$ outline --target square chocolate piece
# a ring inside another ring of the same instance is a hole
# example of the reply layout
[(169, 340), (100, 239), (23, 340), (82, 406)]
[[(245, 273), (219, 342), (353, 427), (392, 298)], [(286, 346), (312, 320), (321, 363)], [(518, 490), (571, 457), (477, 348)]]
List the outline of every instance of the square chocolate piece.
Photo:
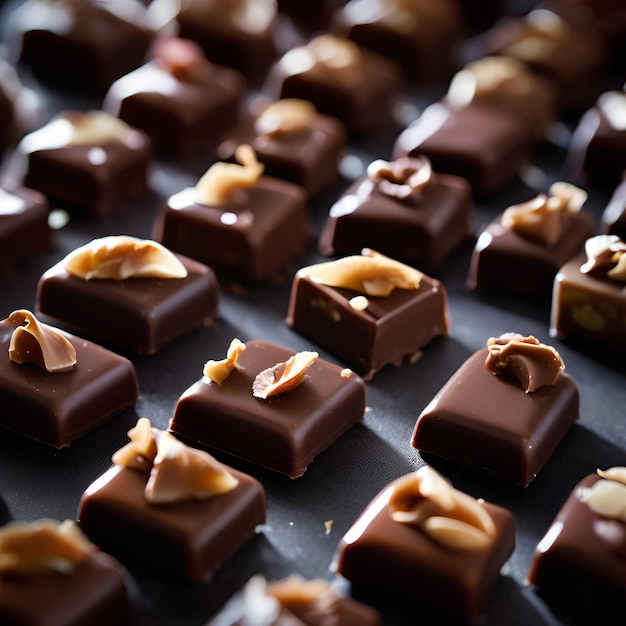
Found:
[[(483, 537), (480, 546), (448, 544), (440, 540), (434, 529), (432, 533), (426, 530), (426, 522), (439, 511), (443, 518), (455, 518), (454, 509), (446, 511), (430, 500), (430, 496), (418, 495), (413, 502), (416, 510), (404, 512), (402, 493), (408, 498), (427, 471), (435, 472), (425, 465), (416, 472), (393, 481), (376, 496), (343, 537), (338, 546), (336, 568), (340, 574), (365, 591), (372, 590), (385, 591), (398, 600), (408, 601), (439, 615), (466, 623), (479, 623), (484, 617), (484, 613), (499, 577), (500, 570), (515, 548), (515, 521), (512, 513), (501, 507), (484, 501), (478, 501), (450, 487), (452, 498), (462, 500), (476, 509), (484, 525), (472, 527)], [(399, 513), (405, 514), (405, 520), (413, 514), (417, 515), (421, 504), (431, 505), (430, 512), (425, 509), (422, 524), (400, 521)], [(438, 482), (448, 484), (440, 476)]]
[[(153, 354), (164, 346), (192, 330), (209, 326), (217, 316), (219, 297), (219, 287), (214, 272), (206, 265), (180, 255), (173, 255), (182, 266), (185, 275), (180, 277), (136, 276), (122, 279), (118, 277), (86, 278), (68, 269), (68, 256), (46, 271), (40, 278), (37, 295), (37, 312), (41, 319), (79, 334), (142, 354)], [(121, 238), (97, 239), (78, 250), (87, 249), (93, 244)]]
[[(582, 255), (570, 261), (561, 268), (555, 277), (550, 322), (550, 335), (563, 340), (578, 342), (594, 347), (601, 346), (612, 351), (621, 352), (626, 351), (626, 303), (626, 276), (612, 278), (605, 273), (615, 264), (615, 260), (598, 274), (586, 271), (588, 260)], [(606, 237), (608, 242), (615, 241), (618, 254), (626, 254), (626, 243), (615, 235), (593, 237), (592, 239)]]
[(178, 157), (185, 158), (200, 154), (212, 154), (220, 136), (237, 122), (246, 83), (242, 75), (234, 69), (210, 63), (194, 41), (172, 38), (161, 39), (155, 48), (154, 57), (151, 61), (114, 82), (104, 99), (103, 110), (122, 119), (128, 124), (145, 132), (151, 139), (157, 153), (167, 158)]
[(468, 239), (473, 225), (473, 201), (471, 188), (467, 180), (457, 176), (433, 173), (427, 158), (401, 157), (391, 163), (381, 160), (371, 162), (366, 176), (353, 183), (331, 207), (319, 240), (319, 251), (326, 256), (357, 254), (364, 248), (370, 248), (408, 263), (426, 272), (436, 272), (459, 246)]
[[(355, 286), (340, 286), (317, 276), (317, 268), (327, 268), (333, 273), (332, 267), (351, 264), (353, 258), (358, 263), (370, 257), (345, 257), (337, 261), (303, 268), (294, 277), (286, 322), (295, 331), (307, 337), (345, 362), (368, 379), (386, 365), (401, 366), (404, 360), (418, 356), (421, 349), (437, 336), (447, 335), (449, 328), (446, 291), (441, 282), (394, 261), (388, 260), (417, 279), (405, 288), (394, 288), (386, 294), (370, 295)], [(361, 280), (366, 283), (365, 274)]]
[[(559, 373), (554, 384), (544, 384), (532, 391), (526, 391), (522, 384), (506, 373), (496, 374), (485, 366), (491, 350), (484, 348), (471, 355), (444, 385), (417, 419), (411, 443), (416, 449), (524, 487), (529, 485), (548, 460), (569, 429), (579, 417), (579, 396), (577, 387), (572, 378), (563, 372)], [(546, 365), (556, 363), (554, 356), (547, 354)], [(526, 365), (523, 348), (519, 357), (520, 364)], [(528, 374), (530, 382), (537, 377), (534, 371)], [(534, 365), (529, 357), (528, 362), (529, 371)]]
[(363, 380), (352, 372), (319, 358), (310, 364), (302, 382), (296, 387), (265, 399), (253, 396), (253, 383), (259, 374), (296, 356), (293, 351), (264, 341), (254, 340), (246, 343), (235, 368), (220, 385), (205, 376), (184, 392), (177, 403), (169, 428), (174, 434), (224, 452), (294, 478), (301, 476), (311, 461), (352, 426), (362, 420), (365, 409), (365, 386)]
[(264, 90), (273, 98), (293, 98), (311, 101), (319, 112), (336, 117), (344, 124), (350, 133), (366, 133), (381, 128), (389, 117), (394, 98), (399, 92), (402, 82), (402, 71), (398, 64), (379, 54), (358, 46), (351, 39), (324, 34), (316, 37), (304, 46), (296, 46), (285, 53), (269, 71)]
[(18, 187), (16, 188), (0, 188), (0, 273), (12, 271), (19, 262), (26, 260), (32, 255), (42, 252), (49, 248), (52, 238), (51, 231), (48, 225), (49, 204), (44, 195), (32, 189)]
[(12, 166), (16, 175), (20, 175), (25, 186), (35, 189), (48, 196), (50, 202), (76, 214), (95, 216), (105, 216), (122, 211), (129, 203), (142, 197), (148, 192), (148, 176), (152, 155), (151, 142), (146, 134), (103, 112), (97, 111), (86, 112), (66, 111), (57, 116), (47, 124), (24, 137), (18, 146)]
[[(539, 595), (558, 615), (567, 619), (577, 618), (576, 623), (617, 623), (626, 608), (626, 560), (623, 555), (626, 548), (626, 523), (610, 513), (614, 504), (618, 509), (626, 495), (626, 486), (618, 479), (614, 480), (610, 477), (624, 468), (612, 468), (604, 472), (586, 476), (574, 488), (541, 541), (537, 545), (527, 578), (530, 585), (534, 586)], [(608, 510), (602, 506), (602, 500), (610, 505)], [(604, 489), (605, 499), (600, 495)]]
[(260, 483), (251, 476), (230, 468), (228, 472), (239, 482), (231, 491), (206, 498), (164, 503), (151, 503), (144, 495), (149, 476), (147, 471), (115, 465), (87, 488), (80, 501), (78, 519), (82, 529), (91, 541), (122, 559), (128, 558), (152, 565), (188, 580), (197, 581), (205, 580), (249, 540), (256, 535), (257, 527), (265, 522), (265, 493)]
[(8, 355), (12, 336), (18, 327), (24, 327), (20, 321), (9, 318), (0, 323), (0, 355), (5, 355), (0, 361), (0, 426), (56, 448), (67, 446), (77, 438), (108, 420), (125, 409), (133, 406), (139, 396), (135, 369), (130, 361), (100, 346), (68, 334), (64, 335), (76, 351), (76, 364), (68, 371), (49, 372), (31, 363), (20, 364), (12, 361)]
[[(67, 571), (46, 571), (35, 573), (11, 572), (3, 571), (0, 575), (0, 623), (8, 626), (13, 625), (40, 624), (59, 626), (72, 626), (78, 624), (88, 624), (95, 626), (123, 625), (129, 622), (132, 610), (127, 591), (126, 580), (126, 570), (115, 559), (92, 546), (93, 549)], [(9, 526), (4, 526), (0, 532), (9, 532)], [(21, 522), (14, 522), (12, 526), (17, 526)]]
[(155, 33), (148, 27), (148, 18), (145, 8), (140, 5), (124, 7), (126, 11), (112, 10), (92, 0), (62, 0), (51, 3), (44, 0), (29, 0), (13, 16), (13, 37), (20, 39), (20, 62), (29, 68), (38, 79), (60, 90), (69, 90), (95, 96), (102, 96), (114, 80), (139, 66), (143, 61)]
[(529, 163), (531, 151), (535, 139), (528, 131), (526, 123), (513, 113), (477, 103), (472, 103), (460, 108), (456, 108), (443, 101), (429, 105), (422, 113), (419, 118), (398, 135), (394, 143), (393, 158), (397, 159), (402, 156), (425, 156), (429, 158), (435, 171), (460, 176), (469, 180), (475, 194), (483, 196), (500, 191), (516, 179), (521, 168)]

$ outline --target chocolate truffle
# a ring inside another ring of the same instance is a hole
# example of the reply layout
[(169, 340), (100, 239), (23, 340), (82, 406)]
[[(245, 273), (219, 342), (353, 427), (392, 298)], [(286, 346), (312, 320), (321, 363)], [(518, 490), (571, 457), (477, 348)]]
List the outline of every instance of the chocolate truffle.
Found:
[(286, 180), (304, 187), (310, 197), (317, 197), (339, 180), (339, 165), (345, 149), (347, 140), (345, 126), (334, 117), (318, 113), (310, 101), (296, 99), (283, 99), (270, 104), (260, 113), (225, 135), (217, 148), (217, 158), (224, 161), (234, 161), (236, 149), (242, 144), (251, 144), (259, 160), (264, 166), (266, 175)]
[(257, 575), (249, 579), (245, 586), (229, 600), (206, 626), (243, 626), (263, 614), (266, 618), (262, 626), (326, 626), (330, 623), (340, 626), (382, 626), (381, 617), (377, 611), (363, 603), (340, 593), (327, 581), (320, 579), (306, 580), (294, 575), (268, 584), (262, 575)]
[(489, 338), (486, 348), (476, 351), (450, 378), (418, 417), (411, 442), (416, 449), (524, 487), (531, 483), (579, 415), (579, 396), (577, 387), (572, 378), (562, 371), (564, 363), (554, 348), (541, 343), (535, 338), (509, 333), (497, 338)]
[(434, 173), (428, 159), (424, 157), (400, 157), (394, 161), (376, 160), (369, 165), (366, 175), (352, 184), (332, 206), (319, 238), (319, 251), (326, 256), (359, 253), (362, 248), (371, 247), (379, 252), (402, 260), (428, 272), (437, 272), (450, 255), (469, 237), (473, 224), (473, 201), (471, 188), (467, 180), (453, 175)]
[(224, 130), (233, 126), (239, 120), (239, 111), (245, 88), (245, 81), (242, 75), (234, 69), (210, 63), (198, 45), (193, 41), (170, 37), (159, 39), (154, 49), (153, 60), (115, 81), (104, 99), (103, 110), (142, 130), (149, 135), (157, 153), (166, 157), (186, 157), (211, 153)]
[(48, 225), (48, 218), (49, 208), (47, 200), (44, 195), (34, 190), (21, 187), (8, 189), (0, 188), (0, 273), (8, 272), (14, 269), (19, 262), (26, 260), (32, 255), (45, 251), (51, 243), (51, 232)]
[(303, 268), (296, 273), (292, 288), (286, 324), (341, 359), (368, 378), (390, 363), (399, 367), (405, 359), (412, 360), (421, 354), (420, 350), (434, 338), (448, 333), (447, 295), (444, 286), (438, 281), (404, 264), (369, 250), (364, 250), (362, 256), (352, 256)]
[(95, 626), (109, 626), (113, 624), (127, 624), (132, 612), (126, 586), (126, 572), (121, 564), (89, 542), (72, 520), (60, 522), (44, 518), (32, 523), (12, 522), (0, 529), (0, 622), (7, 626), (33, 624), (61, 626), (72, 626), (76, 624), (89, 624)]
[(170, 249), (211, 266), (220, 277), (247, 282), (279, 280), (292, 261), (303, 252), (309, 242), (311, 231), (306, 191), (298, 185), (269, 176), (263, 176), (263, 165), (257, 161), (255, 152), (248, 144), (242, 144), (235, 155), (241, 164), (216, 162), (195, 185), (170, 196), (154, 224), (154, 238)]
[(543, 297), (551, 297), (555, 275), (563, 264), (581, 252), (587, 239), (594, 232), (594, 217), (579, 210), (587, 198), (586, 192), (567, 183), (557, 182), (550, 187), (549, 194), (541, 193), (531, 200), (510, 207), (489, 224), (479, 236), (474, 249), (467, 280), (467, 288)]
[(309, 100), (314, 104), (319, 112), (336, 117), (344, 124), (350, 133), (361, 134), (381, 129), (390, 115), (392, 104), (401, 86), (402, 76), (401, 68), (394, 62), (374, 52), (360, 47), (349, 39), (328, 34), (316, 36), (305, 45), (293, 47), (281, 57), (270, 70), (264, 89), (272, 98), (291, 98)]
[(589, 184), (609, 190), (613, 189), (622, 179), (626, 171), (626, 92), (623, 90), (604, 92), (592, 107), (581, 118), (573, 133), (568, 152), (565, 168), (568, 175), (584, 184)]
[(153, 354), (165, 345), (194, 329), (210, 325), (217, 315), (219, 290), (216, 276), (209, 267), (181, 255), (175, 255), (156, 242), (125, 236), (111, 236), (94, 240), (75, 250), (43, 274), (38, 285), (37, 312), (43, 318), (77, 333), (143, 354)]
[(277, 9), (275, 0), (189, 0), (181, 5), (176, 19), (179, 29), (179, 36), (197, 41), (210, 61), (237, 69), (253, 84), (260, 84), (272, 62), (278, 54), (275, 36), (277, 25)]
[(615, 189), (602, 215), (601, 219), (603, 232), (610, 234), (619, 236), (621, 239), (626, 240), (626, 177)]
[(114, 465), (86, 489), (80, 501), (78, 519), (82, 529), (91, 541), (123, 559), (128, 558), (152, 565), (177, 576), (193, 581), (206, 580), (256, 534), (258, 526), (265, 522), (265, 493), (261, 484), (254, 478), (220, 463), (206, 452), (186, 446), (169, 433), (153, 429), (146, 418), (140, 418), (136, 427), (128, 431), (131, 442), (113, 455)]
[(550, 335), (560, 339), (579, 340), (594, 347), (600, 346), (621, 352), (626, 351), (626, 326), (623, 322), (626, 318), (626, 242), (615, 235), (598, 235), (588, 240), (585, 245), (586, 258), (582, 255), (568, 262), (560, 269), (555, 278), (550, 325)]
[(0, 323), (0, 353), (5, 355), (0, 361), (0, 426), (57, 448), (67, 446), (74, 440), (134, 404), (138, 397), (137, 379), (134, 368), (130, 361), (95, 344), (64, 333), (40, 322), (28, 311), (18, 310)]
[(444, 100), (429, 105), (415, 121), (399, 134), (393, 146), (393, 158), (397, 159), (403, 156), (425, 156), (429, 158), (435, 171), (464, 177), (469, 181), (475, 194), (482, 196), (489, 195), (502, 190), (516, 179), (521, 168), (529, 163), (531, 151), (536, 139), (528, 130), (526, 122), (520, 120), (518, 116), (508, 111), (477, 102), (470, 102), (465, 106), (457, 107)]
[(94, 110), (86, 113), (75, 111), (66, 111), (53, 118), (48, 124), (24, 137), (19, 144), (10, 167), (10, 176), (27, 186), (45, 194), (51, 202), (76, 214), (101, 217), (122, 211), (127, 204), (145, 195), (148, 190), (148, 172), (152, 155), (151, 142), (146, 134), (103, 112)]
[(210, 361), (205, 365), (202, 378), (185, 391), (178, 400), (169, 430), (182, 437), (224, 452), (294, 478), (301, 476), (313, 459), (352, 426), (362, 420), (365, 409), (365, 386), (363, 380), (351, 371), (319, 358), (316, 352), (296, 352), (256, 339), (243, 344), (234, 339), (224, 361)]
[(330, 29), (336, 35), (349, 38), (360, 46), (392, 59), (402, 67), (407, 78), (412, 82), (420, 84), (439, 83), (446, 81), (457, 66), (463, 32), (462, 10), (455, 0), (420, 1), (394, 0), (352, 0), (334, 13)]
[(337, 571), (355, 585), (368, 589), (384, 590), (442, 616), (468, 623), (480, 623), (499, 577), (500, 569), (512, 553), (515, 545), (515, 519), (507, 509), (472, 497), (455, 489), (429, 466), (423, 466), (419, 470), (395, 480), (379, 493), (343, 537), (338, 547)]
[(154, 35), (145, 6), (130, 0), (124, 3), (104, 3), (91, 0), (60, 0), (53, 2), (45, 0), (28, 0), (15, 13), (12, 20), (12, 37), (19, 41), (19, 62), (30, 69), (36, 78), (58, 89), (82, 93), (93, 96), (102, 96), (114, 80), (141, 65)]
[(614, 467), (583, 478), (574, 488), (537, 547), (527, 576), (528, 582), (559, 616), (577, 619), (576, 623), (593, 622), (609, 624), (618, 622), (626, 607), (626, 562), (624, 555), (626, 548), (626, 523), (622, 512), (626, 504), (626, 471), (624, 467)]

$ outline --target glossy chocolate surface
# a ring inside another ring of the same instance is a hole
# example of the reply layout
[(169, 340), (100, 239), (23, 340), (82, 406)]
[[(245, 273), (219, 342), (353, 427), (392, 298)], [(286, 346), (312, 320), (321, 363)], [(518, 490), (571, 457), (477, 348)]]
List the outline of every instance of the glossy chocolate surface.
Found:
[(406, 599), (440, 616), (452, 617), (464, 623), (480, 622), (499, 577), (500, 570), (515, 548), (515, 522), (512, 514), (502, 507), (486, 502), (484, 506), (495, 524), (496, 534), (490, 548), (476, 551), (457, 551), (443, 548), (414, 526), (392, 520), (387, 507), (393, 487), (393, 482), (378, 494), (343, 537), (338, 546), (337, 559), (337, 571), (367, 593), (380, 590), (390, 592), (393, 597)]
[(584, 273), (579, 269), (586, 260), (583, 255), (568, 262), (560, 269), (555, 278), (550, 323), (550, 334), (563, 340), (586, 343), (596, 348), (600, 346), (604, 349), (620, 352), (626, 351), (626, 295), (623, 282), (597, 278)]
[(492, 373), (484, 367), (488, 351), (484, 349), (476, 352), (454, 373), (419, 416), (412, 437), (411, 445), (422, 453), (428, 453), (526, 488), (537, 476), (569, 429), (579, 417), (579, 397), (577, 385), (567, 373), (561, 373), (555, 385), (543, 387), (527, 394), (517, 382)]
[(286, 180), (304, 187), (311, 197), (318, 196), (339, 180), (339, 165), (346, 146), (346, 132), (344, 126), (336, 118), (318, 113), (311, 121), (307, 128), (267, 135), (259, 134), (254, 131), (254, 119), (227, 133), (218, 146), (216, 152), (218, 160), (233, 161), (235, 151), (240, 144), (247, 143), (253, 146), (259, 161), (264, 164), (266, 175)]
[(130, 361), (93, 343), (71, 336), (67, 336), (76, 351), (77, 364), (70, 371), (50, 373), (36, 366), (27, 364), (19, 365), (9, 359), (8, 352), (11, 336), (18, 324), (2, 323), (0, 327), (0, 426), (57, 448), (67, 446), (77, 438), (134, 404), (138, 397), (137, 381), (134, 367)]
[(475, 104), (456, 109), (441, 101), (428, 106), (419, 117), (396, 138), (393, 150), (393, 158), (424, 155), (430, 159), (435, 171), (464, 177), (470, 182), (475, 193), (479, 195), (488, 195), (502, 190), (516, 179), (521, 168), (529, 162), (531, 146), (534, 140), (527, 130), (523, 121), (506, 111), (497, 111), (491, 107)]
[(313, 459), (352, 426), (362, 420), (365, 409), (365, 386), (362, 379), (354, 373), (343, 376), (341, 367), (319, 358), (309, 368), (303, 382), (293, 389), (264, 400), (254, 397), (252, 393), (252, 384), (257, 375), (264, 370), (289, 359), (295, 352), (264, 341), (256, 340), (247, 342), (245, 351), (239, 356), (238, 367), (219, 385), (202, 378), (184, 392), (178, 401), (170, 425), (170, 430), (181, 437), (224, 452), (294, 478), (301, 476)]
[(544, 297), (551, 297), (555, 276), (562, 265), (583, 250), (585, 242), (594, 232), (593, 216), (580, 212), (568, 216), (562, 235), (554, 245), (548, 245), (516, 233), (513, 229), (504, 227), (501, 222), (501, 215), (491, 222), (479, 236), (472, 257), (467, 280), (468, 288)]
[[(624, 540), (626, 526), (623, 521), (608, 519), (595, 512), (579, 497), (581, 490), (588, 489), (601, 478), (592, 474), (587, 476), (576, 485), (537, 547), (528, 574), (528, 582), (535, 587), (539, 595), (569, 623), (578, 624), (598, 623), (611, 624), (619, 622), (626, 606), (626, 544)], [(603, 529), (608, 533), (603, 536)]]
[(321, 253), (326, 256), (357, 254), (365, 247), (403, 261), (425, 272), (436, 272), (459, 246), (469, 238), (473, 223), (473, 207), (472, 192), (468, 182), (461, 177), (442, 174), (435, 174), (430, 182), (426, 184), (419, 199), (414, 202), (404, 202), (380, 192), (365, 176), (350, 186), (331, 208), (320, 235), (318, 247)]
[(103, 110), (119, 117), (130, 125), (141, 129), (149, 135), (157, 153), (170, 158), (180, 156), (185, 157), (211, 153), (223, 132), (237, 122), (245, 85), (244, 78), (234, 69), (211, 64), (201, 76), (194, 76), (193, 80), (179, 80), (154, 60), (114, 82), (104, 99)]
[(626, 240), (626, 178), (616, 187), (604, 211), (603, 211), (601, 220), (602, 224), (602, 231), (606, 233), (619, 236), (621, 239)]
[(49, 206), (46, 197), (33, 189), (19, 188), (0, 188), (0, 273), (4, 273), (14, 270), (19, 262), (27, 259), (32, 255), (43, 252), (49, 248), (52, 242), (52, 234), (48, 224)]
[(87, 488), (80, 501), (78, 519), (82, 529), (91, 541), (122, 559), (128, 558), (154, 566), (177, 576), (196, 581), (205, 580), (238, 550), (255, 535), (257, 526), (265, 522), (265, 494), (262, 486), (255, 478), (233, 469), (228, 469), (239, 481), (237, 487), (230, 492), (202, 500), (195, 500), (169, 504), (150, 504), (143, 495), (148, 477), (147, 473), (139, 470), (114, 466)]
[(286, 322), (295, 331), (311, 339), (367, 378), (371, 378), (377, 372), (387, 365), (401, 366), (403, 362), (419, 356), (420, 350), (436, 337), (446, 335), (449, 328), (445, 287), (437, 280), (424, 275), (418, 289), (395, 289), (386, 297), (367, 296), (368, 306), (365, 311), (356, 311), (350, 305), (350, 300), (360, 294), (353, 290), (323, 285), (298, 272), (294, 278)]
[(108, 626), (128, 623), (132, 614), (126, 587), (126, 572), (118, 562), (107, 554), (96, 551), (81, 563), (70, 573), (50, 573), (28, 576), (11, 576), (6, 574), (0, 575), (0, 622), (6, 626), (44, 625), (49, 626), (76, 626), (80, 624), (89, 624), (95, 626)]
[(218, 313), (219, 287), (215, 275), (210, 268), (192, 259), (177, 255), (189, 274), (184, 278), (162, 278), (96, 279), (86, 280), (68, 273), (61, 261), (44, 273), (39, 282), (37, 298), (37, 315), (47, 322), (89, 337), (142, 354), (152, 354), (185, 333), (211, 325)]
[(193, 188), (188, 188), (170, 197), (156, 220), (153, 233), (154, 238), (171, 250), (195, 259), (213, 268), (219, 276), (227, 276), (246, 281), (258, 281), (275, 279), (285, 272), (285, 267), (304, 252), (310, 236), (310, 224), (305, 191), (300, 186), (264, 175), (242, 195), (242, 201), (235, 200), (217, 208), (196, 203)]

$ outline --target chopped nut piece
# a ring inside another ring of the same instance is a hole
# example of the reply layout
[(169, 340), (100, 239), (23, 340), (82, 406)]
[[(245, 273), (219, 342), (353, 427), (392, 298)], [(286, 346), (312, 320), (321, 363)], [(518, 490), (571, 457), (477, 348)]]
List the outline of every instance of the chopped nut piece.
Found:
[(157, 453), (157, 438), (161, 431), (152, 427), (149, 419), (145, 418), (139, 418), (135, 427), (128, 431), (128, 435), (131, 441), (113, 454), (112, 461), (115, 465), (143, 470), (150, 470)]
[(239, 339), (235, 338), (231, 342), (227, 354), (227, 358), (219, 361), (210, 360), (205, 363), (203, 370), (203, 375), (211, 381), (221, 385), (222, 383), (237, 366), (237, 362), (240, 354), (247, 348)]
[(626, 467), (622, 466), (616, 466), (618, 467), (613, 467), (607, 470), (602, 470), (598, 469), (597, 472), (602, 478), (608, 479), (620, 482), (626, 484)]
[(47, 519), (43, 519), (30, 524), (19, 522), (10, 523), (0, 529), (0, 573), (16, 573), (29, 575), (53, 572), (68, 574), (85, 558), (92, 552), (93, 547), (73, 520), (58, 521)]
[(10, 360), (18, 364), (31, 363), (49, 372), (66, 372), (71, 370), (77, 362), (75, 348), (65, 336), (55, 328), (39, 322), (32, 312), (25, 310), (16, 310), (2, 323), (21, 323), (14, 331), (11, 337), (8, 352)]
[(207, 59), (202, 49), (197, 42), (190, 39), (182, 39), (175, 37), (164, 37), (155, 43), (154, 55), (155, 61), (162, 66), (173, 76), (182, 82), (193, 82), (196, 78), (200, 79), (211, 71), (212, 65)]
[(305, 351), (296, 354), (291, 357), (285, 362), (277, 364), (263, 371), (256, 376), (252, 388), (254, 396), (263, 399), (285, 392), (294, 388), (303, 382), (307, 369), (319, 356), (317, 352)]
[(112, 141), (118, 140), (126, 143), (129, 135), (133, 132), (130, 126), (117, 117), (99, 110), (95, 110), (85, 113), (74, 111), (65, 113), (57, 118), (71, 125), (71, 133), (65, 145), (79, 145), (100, 144)]
[(306, 100), (291, 98), (286, 98), (277, 101), (269, 105), (255, 121), (255, 132), (261, 135), (273, 136), (285, 133), (293, 133), (311, 128), (311, 122), (315, 118), (317, 111), (313, 103)]
[(366, 310), (369, 305), (369, 302), (365, 296), (356, 296), (350, 299), (349, 304), (351, 308), (357, 311), (362, 311)]
[(348, 256), (337, 260), (321, 263), (304, 268), (300, 270), (301, 274), (309, 277), (316, 282), (329, 286), (350, 289), (372, 296), (388, 296), (395, 288), (406, 289), (418, 289), (422, 278), (423, 274), (416, 269), (368, 249), (364, 249), (361, 255)]
[(360, 57), (360, 50), (357, 44), (349, 39), (327, 34), (316, 36), (308, 45), (308, 49), (313, 52), (316, 61), (333, 69), (348, 68), (355, 68), (359, 61)]
[(597, 235), (587, 240), (585, 246), (585, 250), (588, 261), (581, 266), (581, 271), (595, 277), (603, 278), (604, 277), (619, 282), (626, 282), (626, 242), (616, 235)]
[(254, 185), (264, 172), (264, 165), (258, 162), (256, 155), (252, 147), (247, 144), (242, 144), (235, 150), (235, 156), (241, 165), (223, 162), (214, 163), (200, 179), (196, 185), (196, 198), (199, 203), (208, 206), (221, 206), (236, 198), (244, 190)]
[(162, 432), (159, 437), (157, 454), (145, 490), (145, 499), (154, 504), (166, 504), (196, 499), (205, 499), (230, 492), (238, 485), (238, 480), (220, 463), (208, 453), (185, 445), (168, 432)]
[(579, 498), (589, 506), (593, 511), (606, 518), (623, 522), (626, 522), (626, 468), (611, 468), (605, 472), (597, 471), (602, 478), (590, 487), (585, 489), (581, 489), (578, 493)]
[(154, 277), (170, 279), (187, 277), (187, 270), (181, 262), (174, 254), (157, 242), (124, 235), (94, 239), (89, 243), (76, 249), (65, 257), (63, 264), (67, 272), (84, 280), (99, 279), (123, 280), (138, 277)]
[(531, 393), (545, 385), (554, 385), (564, 368), (564, 364), (559, 354), (553, 347), (541, 343), (533, 336), (525, 337), (515, 333), (506, 333), (497, 338), (491, 337), (487, 342), (489, 353), (484, 366), (496, 375), (505, 375), (516, 379), (527, 393)]
[(432, 169), (430, 161), (427, 157), (402, 157), (394, 161), (388, 162), (381, 159), (373, 161), (367, 168), (367, 176), (377, 187), (380, 192), (390, 197), (403, 201), (416, 201), (421, 197), (423, 189), (428, 185), (432, 177)]
[(320, 579), (305, 580), (298, 576), (291, 576), (280, 581), (272, 583), (267, 586), (267, 593), (277, 599), (281, 605), (287, 608), (321, 602), (324, 595), (324, 602), (338, 599), (338, 594), (327, 581)]
[(455, 489), (433, 469), (425, 465), (417, 471), (400, 479), (391, 494), (388, 506), (390, 515), (395, 522), (415, 525), (436, 542), (445, 548), (460, 551), (485, 549), (492, 542), (495, 531), (495, 524), (483, 505), (482, 500), (477, 500), (466, 494)]

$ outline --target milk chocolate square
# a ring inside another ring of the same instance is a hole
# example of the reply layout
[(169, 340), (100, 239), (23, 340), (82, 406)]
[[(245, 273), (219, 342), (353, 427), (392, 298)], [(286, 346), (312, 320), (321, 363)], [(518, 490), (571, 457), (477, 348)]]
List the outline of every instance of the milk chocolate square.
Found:
[(220, 385), (203, 377), (186, 390), (178, 400), (169, 428), (176, 435), (262, 466), (293, 478), (301, 476), (313, 459), (352, 426), (362, 420), (365, 409), (365, 384), (359, 376), (334, 364), (319, 358), (309, 367), (302, 383), (292, 389), (266, 399), (255, 397), (252, 391), (252, 385), (258, 374), (288, 360), (295, 352), (261, 340), (246, 341), (245, 350), (239, 357), (238, 365)]

